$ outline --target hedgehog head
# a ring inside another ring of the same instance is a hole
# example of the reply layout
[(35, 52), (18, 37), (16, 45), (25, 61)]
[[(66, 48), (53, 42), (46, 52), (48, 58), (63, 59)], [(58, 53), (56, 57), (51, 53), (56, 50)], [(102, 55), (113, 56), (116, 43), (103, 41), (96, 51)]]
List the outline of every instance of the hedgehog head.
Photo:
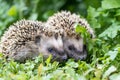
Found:
[(89, 25), (86, 20), (81, 18), (80, 16), (75, 14), (70, 14), (72, 13), (65, 11), (61, 11), (63, 12), (59, 12), (55, 14), (51, 17), (50, 17), (46, 23), (46, 26), (52, 30), (57, 31), (63, 35), (63, 38), (64, 48), (69, 57), (71, 58), (71, 57), (75, 59), (76, 60), (81, 60), (85, 59), (87, 55), (86, 46), (84, 44), (83, 40), (80, 35), (75, 32), (75, 27), (76, 23), (86, 28), (88, 32), (91, 36), (91, 38), (94, 38), (94, 33), (92, 29)]

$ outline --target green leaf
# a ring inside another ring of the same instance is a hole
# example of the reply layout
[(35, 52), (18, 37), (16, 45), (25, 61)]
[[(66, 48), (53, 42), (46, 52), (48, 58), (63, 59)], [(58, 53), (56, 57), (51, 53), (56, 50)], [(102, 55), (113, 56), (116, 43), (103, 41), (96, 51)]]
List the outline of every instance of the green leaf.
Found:
[(75, 26), (75, 31), (78, 33), (85, 33), (87, 31), (85, 27), (84, 29), (84, 26), (77, 24)]
[(120, 16), (120, 9), (116, 10), (116, 12), (115, 16)]
[(103, 74), (103, 78), (105, 78), (109, 76), (109, 75), (117, 70), (116, 67), (112, 66), (110, 67), (109, 67), (107, 71)]
[(38, 68), (38, 75), (41, 75), (43, 67), (43, 64), (40, 64)]
[(100, 12), (99, 12), (94, 8), (90, 6), (87, 11), (88, 13), (88, 18), (94, 18), (99, 16), (100, 14)]
[(32, 13), (30, 17), (28, 18), (31, 20), (36, 20), (38, 16), (38, 14), (36, 13)]
[(86, 31), (88, 30), (83, 26), (76, 23), (75, 28), (76, 33), (80, 34), (81, 37), (85, 39), (88, 38), (90, 38), (90, 34)]
[(120, 31), (120, 25), (118, 23), (114, 23), (109, 27), (104, 31), (104, 32), (99, 35), (99, 37), (106, 37), (106, 36), (110, 38), (115, 38), (117, 36), (117, 32)]
[(110, 79), (111, 80), (120, 80), (120, 73), (116, 73), (114, 74), (109, 77)]
[(101, 28), (101, 24), (99, 23), (97, 19), (93, 18), (91, 18), (89, 22), (90, 22), (92, 28)]
[(52, 58), (52, 55), (50, 55), (45, 62), (46, 62), (47, 66), (49, 64)]
[(109, 55), (111, 60), (114, 60), (116, 57), (118, 53), (118, 51), (114, 50), (115, 51), (110, 51), (105, 55)]
[(68, 61), (67, 66), (69, 66), (73, 68), (77, 68), (78, 67), (78, 63), (73, 62), (69, 62)]
[(48, 19), (48, 17), (52, 16), (54, 12), (53, 10), (48, 10), (50, 11), (46, 11), (43, 16), (44, 19)]
[(105, 9), (111, 9), (116, 8), (120, 8), (120, 0), (103, 0), (102, 3), (102, 8)]
[(8, 15), (11, 16), (16, 16), (17, 14), (17, 10), (16, 6), (12, 6), (8, 11)]
[(87, 11), (88, 12), (88, 16), (87, 17), (92, 28), (100, 28), (101, 26), (97, 19), (95, 18), (99, 16), (101, 12), (98, 12), (95, 8), (91, 7), (89, 7)]

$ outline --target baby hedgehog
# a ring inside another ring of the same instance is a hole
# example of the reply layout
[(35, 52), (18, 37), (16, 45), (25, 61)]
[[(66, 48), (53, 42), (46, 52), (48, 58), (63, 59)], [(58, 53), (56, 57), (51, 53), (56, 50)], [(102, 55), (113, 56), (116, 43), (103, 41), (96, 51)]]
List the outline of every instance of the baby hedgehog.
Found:
[(92, 38), (96, 37), (94, 36), (94, 32), (92, 28), (90, 26), (85, 19), (82, 19), (79, 15), (73, 14), (69, 13), (71, 12), (62, 11), (60, 12), (59, 12), (55, 14), (51, 17), (50, 17), (46, 23), (46, 27), (50, 28), (51, 30), (55, 30), (61, 33), (62, 35), (63, 33), (63, 41), (65, 52), (67, 53), (68, 57), (73, 58), (77, 61), (78, 60), (82, 60), (86, 59), (87, 55), (86, 45), (83, 43), (83, 39), (80, 36), (80, 35), (75, 32), (75, 25), (76, 23), (80, 25), (81, 25), (86, 28), (88, 32), (91, 36), (91, 38)]
[(64, 53), (63, 44), (61, 36), (57, 33), (53, 32), (45, 27), (44, 23), (36, 21), (26, 20), (23, 20), (19, 21), (10, 26), (9, 28), (4, 34), (1, 39), (0, 46), (0, 52), (4, 54), (5, 54), (5, 56), (9, 58), (13, 58), (15, 60), (20, 62), (24, 62), (26, 59), (30, 59), (35, 57), (39, 55), (41, 53), (46, 58), (51, 54), (53, 56), (52, 60), (63, 61), (67, 59), (67, 55), (65, 54)]

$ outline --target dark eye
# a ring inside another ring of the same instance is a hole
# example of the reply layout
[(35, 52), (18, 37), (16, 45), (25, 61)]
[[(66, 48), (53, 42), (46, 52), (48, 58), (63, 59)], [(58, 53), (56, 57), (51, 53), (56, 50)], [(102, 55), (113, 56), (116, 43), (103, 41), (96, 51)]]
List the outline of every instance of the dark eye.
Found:
[(50, 52), (50, 53), (54, 51), (54, 49), (52, 48), (48, 48), (48, 52)]
[(70, 50), (75, 50), (75, 49), (74, 45), (69, 45), (68, 48)]

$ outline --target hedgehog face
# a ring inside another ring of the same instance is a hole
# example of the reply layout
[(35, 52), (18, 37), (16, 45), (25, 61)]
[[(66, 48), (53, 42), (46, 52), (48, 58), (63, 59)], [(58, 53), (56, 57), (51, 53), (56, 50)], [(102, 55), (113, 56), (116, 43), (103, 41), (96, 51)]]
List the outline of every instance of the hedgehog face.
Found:
[(65, 52), (67, 53), (69, 57), (75, 59), (76, 61), (79, 60), (84, 60), (87, 56), (86, 46), (84, 45), (83, 44), (83, 39), (81, 39), (83, 38), (79, 39), (68, 37), (66, 37), (63, 39)]
[(59, 35), (58, 37), (50, 36), (40, 35), (42, 36), (37, 36), (36, 39), (35, 43), (36, 43), (39, 49), (38, 49), (40, 53), (43, 53), (43, 55), (46, 59), (50, 54), (52, 55), (52, 59), (53, 61), (56, 60), (60, 62), (65, 61), (67, 58), (67, 54), (65, 54), (63, 46), (63, 42), (61, 37)]

